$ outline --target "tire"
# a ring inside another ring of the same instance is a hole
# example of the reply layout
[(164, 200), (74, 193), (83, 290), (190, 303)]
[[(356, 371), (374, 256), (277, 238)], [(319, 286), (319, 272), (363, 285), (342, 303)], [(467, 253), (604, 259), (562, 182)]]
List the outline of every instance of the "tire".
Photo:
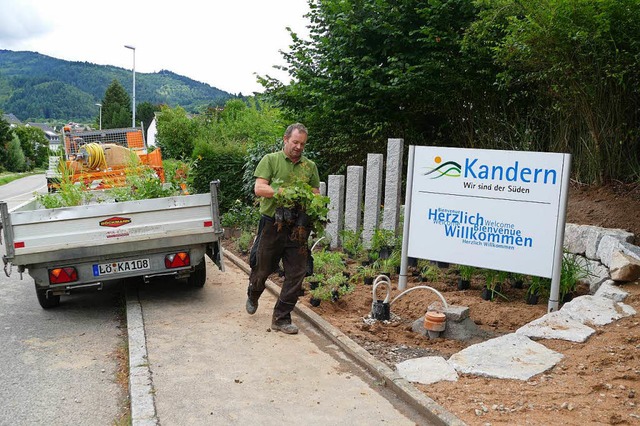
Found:
[(50, 295), (48, 298), (46, 290), (43, 290), (36, 288), (36, 293), (38, 301), (40, 305), (43, 309), (48, 309), (56, 307), (60, 305), (60, 295)]
[(187, 281), (188, 285), (195, 287), (203, 287), (206, 281), (206, 270), (205, 259), (201, 259), (203, 260), (195, 267), (193, 272), (188, 276)]

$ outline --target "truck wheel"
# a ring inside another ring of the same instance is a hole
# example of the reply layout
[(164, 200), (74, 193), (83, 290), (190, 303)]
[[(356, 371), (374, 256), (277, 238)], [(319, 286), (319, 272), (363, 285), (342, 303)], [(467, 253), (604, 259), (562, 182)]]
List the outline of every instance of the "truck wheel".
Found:
[(206, 281), (206, 270), (205, 259), (201, 259), (203, 260), (196, 266), (194, 270), (189, 276), (187, 280), (188, 285), (195, 287), (203, 287)]
[(60, 295), (51, 295), (47, 298), (46, 290), (43, 290), (36, 288), (36, 293), (39, 303), (43, 309), (47, 309), (56, 307), (60, 305)]

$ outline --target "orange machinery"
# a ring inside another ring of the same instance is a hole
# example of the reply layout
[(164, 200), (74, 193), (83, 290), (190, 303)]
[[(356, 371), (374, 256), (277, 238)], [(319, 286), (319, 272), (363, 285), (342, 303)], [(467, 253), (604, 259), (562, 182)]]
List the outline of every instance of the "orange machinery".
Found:
[(160, 148), (148, 153), (141, 128), (127, 128), (86, 131), (80, 131), (65, 125), (63, 132), (65, 158), (63, 162), (59, 157), (50, 162), (50, 169), (58, 169), (56, 173), (47, 172), (47, 182), (50, 193), (58, 188), (62, 173), (70, 173), (73, 182), (82, 182), (88, 189), (104, 189), (125, 184), (127, 172), (134, 167), (151, 167), (163, 183), (165, 179)]

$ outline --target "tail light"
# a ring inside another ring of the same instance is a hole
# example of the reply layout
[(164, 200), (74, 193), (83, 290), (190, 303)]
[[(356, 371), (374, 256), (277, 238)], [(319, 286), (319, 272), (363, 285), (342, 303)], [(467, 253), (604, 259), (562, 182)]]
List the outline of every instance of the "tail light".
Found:
[(190, 266), (190, 258), (188, 252), (178, 252), (180, 253), (170, 254), (165, 256), (165, 267), (168, 269), (178, 268), (188, 266)]
[(78, 280), (78, 276), (77, 271), (75, 267), (65, 267), (63, 268), (58, 268), (49, 270), (49, 278), (50, 284), (60, 284), (73, 282)]

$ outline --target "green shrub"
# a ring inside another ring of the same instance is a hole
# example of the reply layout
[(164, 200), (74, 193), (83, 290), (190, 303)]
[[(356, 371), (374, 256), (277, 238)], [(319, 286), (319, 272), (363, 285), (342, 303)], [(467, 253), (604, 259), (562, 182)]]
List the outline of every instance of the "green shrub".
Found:
[(199, 140), (196, 144), (193, 154), (193, 186), (197, 193), (209, 193), (209, 183), (214, 180), (221, 180), (218, 193), (220, 210), (224, 213), (232, 207), (236, 200), (247, 201), (242, 189), (242, 172), (245, 159), (245, 150), (243, 146), (237, 145), (214, 145), (205, 141)]
[(243, 204), (240, 200), (236, 200), (229, 210), (221, 215), (221, 225), (224, 227), (234, 227), (246, 231), (251, 231), (257, 228), (260, 218), (259, 209), (251, 205)]

